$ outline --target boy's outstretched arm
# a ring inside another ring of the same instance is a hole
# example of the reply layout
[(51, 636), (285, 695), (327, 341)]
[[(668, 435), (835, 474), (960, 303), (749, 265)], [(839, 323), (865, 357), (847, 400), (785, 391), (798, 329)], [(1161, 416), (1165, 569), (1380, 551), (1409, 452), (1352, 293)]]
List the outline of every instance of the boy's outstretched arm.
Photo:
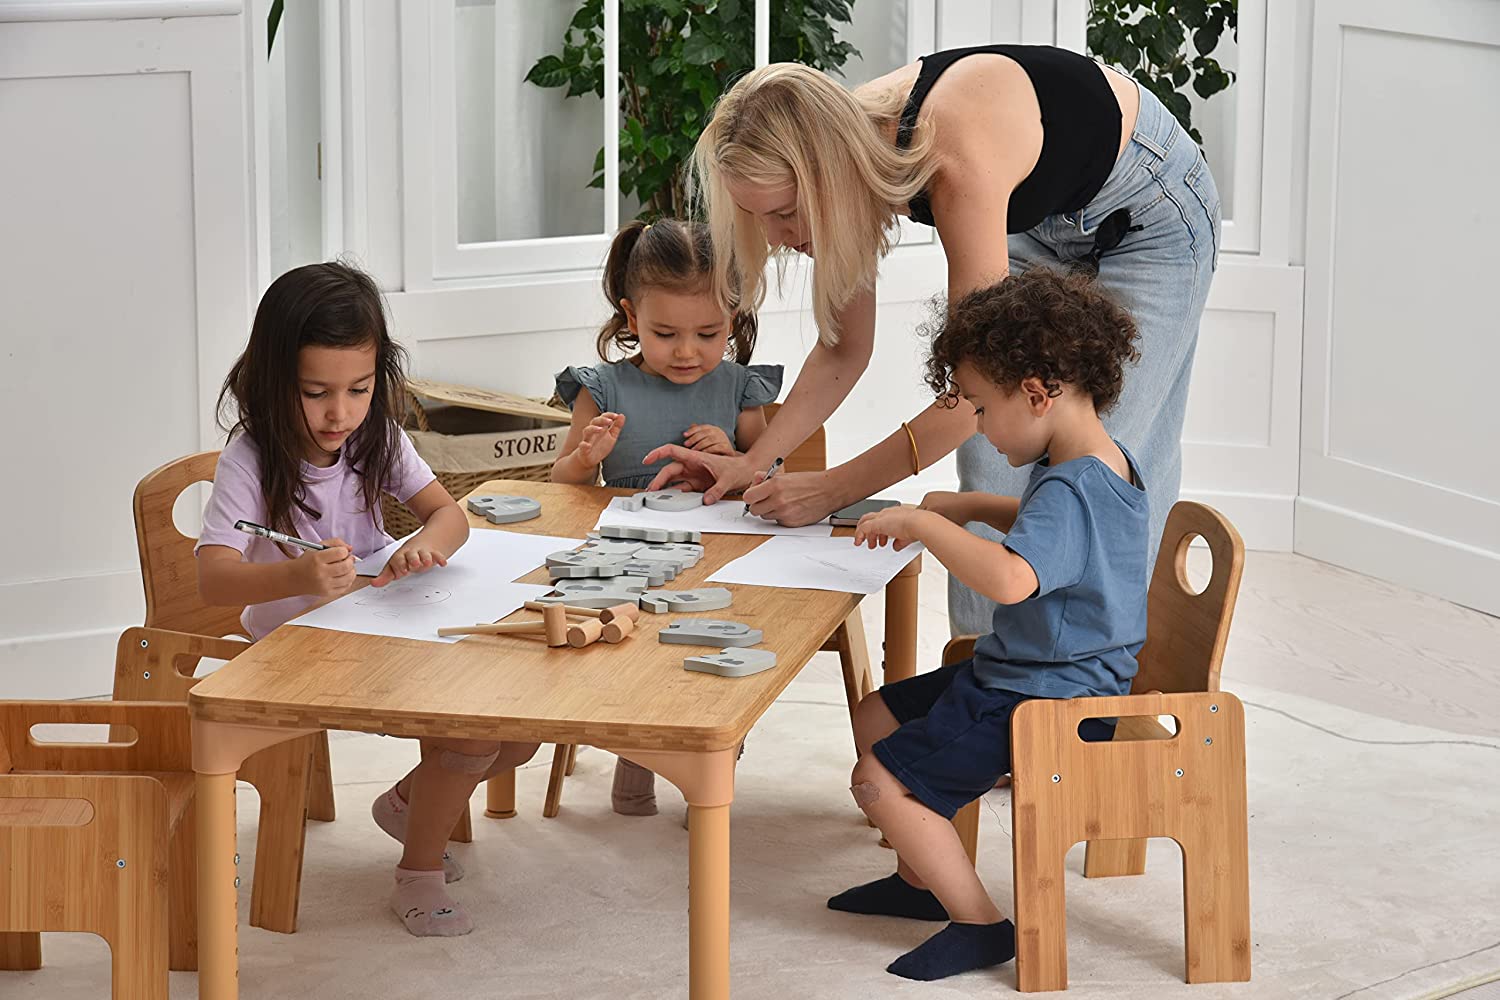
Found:
[(960, 492), (934, 491), (924, 497), (918, 509), (936, 512), (959, 526), (972, 522), (984, 523), (1002, 532), (1010, 532), (1019, 513), (1020, 499), (1016, 497), (969, 491)]
[(856, 528), (855, 544), (867, 544), (872, 548), (890, 541), (900, 548), (912, 542), (922, 542), (950, 573), (971, 589), (1001, 604), (1016, 604), (1030, 597), (1038, 588), (1037, 576), (1029, 563), (999, 543), (980, 538), (937, 512), (904, 505), (875, 512), (863, 517)]

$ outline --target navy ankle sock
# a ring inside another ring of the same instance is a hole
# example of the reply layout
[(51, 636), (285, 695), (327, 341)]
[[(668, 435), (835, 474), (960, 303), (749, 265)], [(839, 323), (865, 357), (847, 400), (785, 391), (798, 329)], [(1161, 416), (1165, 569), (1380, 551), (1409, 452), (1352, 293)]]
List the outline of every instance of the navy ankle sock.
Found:
[(827, 904), (830, 909), (861, 914), (893, 916), (932, 921), (945, 921), (949, 917), (944, 907), (929, 890), (916, 888), (896, 874), (849, 889), (829, 899)]
[(961, 973), (1002, 964), (1015, 956), (1015, 929), (1008, 919), (997, 923), (982, 925), (952, 923), (916, 948), (900, 957), (887, 967), (888, 972), (904, 978), (922, 981), (933, 981)]

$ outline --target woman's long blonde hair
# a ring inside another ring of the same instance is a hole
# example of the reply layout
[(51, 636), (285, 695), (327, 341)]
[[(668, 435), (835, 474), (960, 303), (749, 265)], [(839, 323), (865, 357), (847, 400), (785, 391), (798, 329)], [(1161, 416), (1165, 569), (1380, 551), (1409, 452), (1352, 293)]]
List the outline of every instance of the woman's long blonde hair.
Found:
[(834, 315), (862, 289), (874, 285), (879, 259), (891, 249), (895, 211), (926, 187), (936, 169), (929, 126), (917, 128), (909, 149), (898, 149), (885, 135), (899, 121), (907, 95), (898, 89), (848, 91), (816, 69), (797, 63), (777, 63), (751, 71), (721, 97), (694, 151), (694, 197), (704, 206), (716, 248), (714, 288), (726, 311), (758, 309), (765, 295), (763, 276), (769, 249), (764, 228), (758, 217), (740, 210), (728, 194), (726, 178), (772, 189), (796, 185), (798, 214), (807, 220), (816, 256), (813, 275), (813, 304), (821, 342), (833, 346), (841, 336)]

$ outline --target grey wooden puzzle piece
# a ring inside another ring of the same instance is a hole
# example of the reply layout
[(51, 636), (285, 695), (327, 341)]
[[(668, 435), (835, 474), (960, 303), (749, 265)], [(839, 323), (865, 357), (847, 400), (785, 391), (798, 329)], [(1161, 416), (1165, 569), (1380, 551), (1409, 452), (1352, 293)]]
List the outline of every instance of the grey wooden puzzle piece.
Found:
[(572, 579), (556, 581), (552, 593), (534, 599), (539, 603), (567, 605), (595, 609), (602, 609), (621, 604), (637, 604), (642, 594), (650, 586), (646, 579), (633, 576), (621, 576), (602, 580)]
[(582, 552), (557, 552), (546, 556), (547, 568), (553, 579), (565, 578), (612, 577), (627, 575), (623, 567), (630, 557), (618, 556), (603, 556)]
[(684, 661), (684, 668), (688, 670), (710, 673), (728, 677), (744, 677), (776, 666), (776, 656), (773, 651), (764, 649), (746, 649), (726, 648), (719, 653), (688, 657)]
[(506, 495), (484, 495), (471, 498), (467, 501), (468, 510), (472, 513), (483, 516), (491, 523), (498, 524), (520, 522), (540, 516), (542, 507), (539, 502), (529, 497)]
[(670, 623), (658, 632), (658, 640), (663, 643), (701, 645), (723, 647), (742, 647), (755, 645), (763, 640), (763, 631), (739, 622), (703, 619), (687, 619)]
[(637, 495), (646, 509), (667, 512), (680, 512), (703, 506), (703, 493), (687, 491), (666, 490), (664, 491), (649, 491)]
[(647, 543), (643, 541), (607, 539), (590, 539), (577, 551), (585, 552), (601, 556), (610, 556), (629, 557), (646, 547)]
[(673, 564), (662, 562), (646, 562), (635, 560), (630, 560), (621, 565), (621, 573), (625, 575), (638, 576), (648, 579), (651, 587), (661, 587), (667, 582), (675, 578), (680, 568)]
[(612, 525), (602, 525), (597, 532), (589, 532), (589, 538), (628, 539), (656, 543), (672, 542), (677, 543), (700, 543), (702, 539), (702, 532), (695, 530), (667, 529)]
[(644, 494), (637, 494), (635, 495), (622, 498), (622, 506), (624, 510), (635, 512), (644, 509)]
[(688, 590), (649, 590), (641, 596), (640, 605), (643, 609), (654, 613), (710, 611), (729, 607), (732, 602), (732, 594), (727, 588), (700, 588)]
[(666, 544), (662, 545), (650, 545), (638, 551), (631, 557), (633, 561), (670, 564), (682, 569), (693, 567), (702, 557), (703, 551), (701, 546), (678, 544)]

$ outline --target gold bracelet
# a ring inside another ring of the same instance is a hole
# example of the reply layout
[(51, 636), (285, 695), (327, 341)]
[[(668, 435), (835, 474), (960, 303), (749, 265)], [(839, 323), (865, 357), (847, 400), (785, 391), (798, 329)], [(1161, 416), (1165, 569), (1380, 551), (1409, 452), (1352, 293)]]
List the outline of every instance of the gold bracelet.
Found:
[(921, 469), (918, 450), (914, 435), (907, 422), (902, 422), (902, 428), (906, 431), (910, 444), (912, 456), (913, 470), (912, 476), (920, 473)]

